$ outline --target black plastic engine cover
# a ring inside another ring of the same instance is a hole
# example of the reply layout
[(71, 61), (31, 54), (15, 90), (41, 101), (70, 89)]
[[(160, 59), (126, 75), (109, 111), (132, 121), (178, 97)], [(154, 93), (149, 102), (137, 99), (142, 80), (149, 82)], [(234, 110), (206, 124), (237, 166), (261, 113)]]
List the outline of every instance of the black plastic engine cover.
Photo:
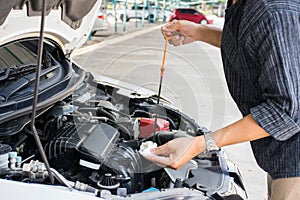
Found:
[(79, 151), (83, 153), (83, 155), (88, 155), (88, 158), (93, 158), (91, 159), (95, 162), (103, 162), (106, 158), (109, 153), (112, 149), (116, 141), (119, 137), (120, 132), (119, 134), (118, 130), (111, 126), (105, 123), (102, 123), (98, 124), (91, 124), (83, 126), (79, 129), (78, 128), (78, 133), (79, 137), (83, 140), (81, 147), (80, 145)]
[(78, 124), (69, 122), (57, 131), (57, 135), (49, 142), (45, 146), (45, 150), (48, 157), (50, 161), (59, 160), (63, 159), (64, 161), (69, 160), (74, 160), (75, 156), (98, 164), (102, 163), (106, 159), (113, 147), (115, 143), (119, 137), (119, 133), (117, 129), (105, 123), (96, 123)]

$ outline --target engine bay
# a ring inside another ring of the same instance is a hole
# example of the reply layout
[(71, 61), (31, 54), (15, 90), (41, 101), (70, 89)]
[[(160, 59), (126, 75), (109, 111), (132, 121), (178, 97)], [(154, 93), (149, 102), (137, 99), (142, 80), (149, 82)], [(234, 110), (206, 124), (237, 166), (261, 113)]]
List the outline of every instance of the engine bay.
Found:
[[(35, 123), (36, 130), (51, 168), (50, 170), (55, 179), (54, 186), (62, 186), (74, 190), (91, 193), (95, 196), (107, 199), (130, 198), (144, 198), (143, 194), (151, 194), (150, 199), (159, 199), (160, 195), (164, 192), (182, 199), (191, 199), (199, 195), (205, 199), (246, 199), (246, 193), (238, 170), (233, 163), (226, 158), (222, 149), (216, 152), (201, 153), (178, 170), (160, 167), (145, 159), (141, 153), (143, 145), (148, 142), (152, 142), (159, 146), (175, 138), (182, 137), (190, 137), (202, 135), (207, 129), (201, 126), (188, 116), (172, 106), (167, 100), (162, 99), (161, 103), (157, 106), (155, 95), (146, 96), (128, 89), (123, 86), (112, 85), (104, 81), (99, 81), (98, 75), (86, 72), (75, 64), (70, 62), (52, 42), (45, 46), (42, 76), (40, 99), (48, 103), (38, 107), (38, 112)], [(49, 173), (41, 156), (30, 125), (30, 106), (33, 85), (28, 78), (33, 76), (34, 72), (32, 65), (16, 66), (3, 70), (4, 77), (1, 91), (5, 98), (0, 103), (1, 107), (0, 140), (0, 179), (19, 182), (25, 184), (30, 183), (48, 185), (52, 185), (49, 177)], [(31, 50), (37, 44), (36, 40), (21, 41), (13, 47)], [(8, 87), (16, 89), (7, 93)]]
[[(73, 95), (55, 104), (37, 118), (36, 126), (46, 154), (50, 164), (57, 179), (56, 184), (68, 185), (77, 189), (87, 191), (105, 191), (112, 195), (124, 196), (142, 192), (150, 189), (152, 191), (170, 188), (193, 188), (211, 195), (217, 191), (222, 193), (228, 190), (230, 179), (228, 169), (224, 157), (219, 154), (207, 154), (200, 155), (179, 170), (174, 170), (166, 168), (161, 168), (146, 160), (139, 152), (142, 142), (151, 141), (161, 145), (177, 137), (189, 137), (203, 134), (204, 129), (187, 116), (174, 109), (163, 104), (160, 105), (155, 136), (153, 131), (156, 106), (154, 98), (131, 98), (119, 94), (120, 89), (95, 83), (91, 74), (87, 73), (85, 80)], [(0, 178), (28, 183), (34, 183), (49, 184), (47, 172), (43, 163), (39, 162), (40, 158), (29, 125), (27, 125), (17, 134), (1, 138), (1, 156), (8, 154), (9, 160), (1, 159), (1, 169)], [(243, 188), (241, 181), (236, 178), (237, 185)]]

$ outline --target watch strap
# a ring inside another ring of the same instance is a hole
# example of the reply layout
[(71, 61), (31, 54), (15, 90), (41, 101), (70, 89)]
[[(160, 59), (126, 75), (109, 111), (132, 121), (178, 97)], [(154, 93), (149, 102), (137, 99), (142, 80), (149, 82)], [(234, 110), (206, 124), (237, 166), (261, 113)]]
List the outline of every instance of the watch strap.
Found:
[(219, 148), (216, 144), (215, 140), (214, 140), (212, 132), (211, 131), (209, 132), (205, 132), (204, 135), (205, 140), (206, 144), (206, 151), (210, 152), (214, 151), (218, 151), (219, 149)]

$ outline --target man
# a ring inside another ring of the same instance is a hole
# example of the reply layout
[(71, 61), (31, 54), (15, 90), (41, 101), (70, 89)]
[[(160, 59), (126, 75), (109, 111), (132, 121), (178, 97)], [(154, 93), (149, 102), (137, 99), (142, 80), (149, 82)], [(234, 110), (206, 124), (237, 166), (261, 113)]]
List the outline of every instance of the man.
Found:
[[(163, 26), (162, 31), (164, 35), (171, 38), (169, 42), (176, 46), (194, 41), (202, 41), (221, 48), (222, 57), (227, 84), (230, 92), (239, 109), (243, 115), (242, 119), (211, 134), (218, 147), (234, 144), (247, 141), (251, 141), (252, 150), (260, 167), (268, 173), (268, 184), (269, 200), (300, 199), (300, 73), (300, 0), (239, 0), (233, 1), (229, 0), (226, 11), (225, 22), (223, 30), (213, 27), (185, 21), (174, 21)], [(151, 151), (157, 156), (149, 156), (148, 159), (162, 165), (177, 169), (196, 155), (206, 150), (207, 142), (204, 136), (190, 138), (181, 138), (173, 140)]]

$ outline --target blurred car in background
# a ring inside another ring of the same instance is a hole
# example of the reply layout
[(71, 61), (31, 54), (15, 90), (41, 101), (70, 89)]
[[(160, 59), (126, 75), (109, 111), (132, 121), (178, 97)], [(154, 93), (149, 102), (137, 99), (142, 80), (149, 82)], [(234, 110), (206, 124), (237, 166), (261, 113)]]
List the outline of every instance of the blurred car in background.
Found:
[(124, 20), (127, 22), (131, 19), (142, 19), (144, 14), (144, 19), (153, 22), (160, 19), (165, 20), (166, 20), (171, 13), (170, 11), (166, 10), (163, 13), (163, 10), (161, 8), (153, 6), (145, 7), (144, 12), (143, 9), (144, 4), (138, 4), (136, 8), (133, 5), (131, 8), (126, 10), (126, 14), (124, 16), (124, 10), (120, 10), (120, 18), (123, 22)]
[(179, 20), (187, 20), (195, 23), (204, 24), (211, 24), (212, 22), (212, 20), (208, 20), (204, 14), (194, 9), (190, 8), (176, 8), (178, 9), (174, 9), (173, 13), (170, 17), (169, 21), (173, 21), (174, 19)]
[(91, 31), (91, 34), (94, 35), (98, 32), (96, 31), (106, 31), (109, 27), (110, 25), (106, 18), (105, 14), (103, 12), (99, 11), (96, 18), (95, 22)]

